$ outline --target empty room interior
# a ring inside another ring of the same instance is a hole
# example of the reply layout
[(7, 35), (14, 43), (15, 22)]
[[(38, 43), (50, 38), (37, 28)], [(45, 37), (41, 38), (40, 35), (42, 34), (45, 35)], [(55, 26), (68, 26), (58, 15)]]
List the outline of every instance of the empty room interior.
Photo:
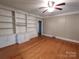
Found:
[(79, 0), (0, 0), (0, 59), (79, 59)]

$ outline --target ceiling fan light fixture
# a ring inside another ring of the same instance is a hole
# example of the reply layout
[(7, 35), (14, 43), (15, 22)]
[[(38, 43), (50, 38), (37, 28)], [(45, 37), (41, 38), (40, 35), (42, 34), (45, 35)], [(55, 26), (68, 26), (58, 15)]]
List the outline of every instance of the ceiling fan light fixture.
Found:
[(53, 12), (54, 10), (54, 8), (48, 8), (48, 12)]
[(50, 12), (50, 13), (55, 11), (56, 10), (63, 10), (62, 7), (59, 7), (65, 5), (66, 3), (65, 2), (59, 3), (55, 2), (60, 0), (48, 0), (47, 4), (48, 3), (47, 5), (46, 3), (46, 7), (41, 7), (38, 9), (46, 9), (41, 13), (49, 12)]

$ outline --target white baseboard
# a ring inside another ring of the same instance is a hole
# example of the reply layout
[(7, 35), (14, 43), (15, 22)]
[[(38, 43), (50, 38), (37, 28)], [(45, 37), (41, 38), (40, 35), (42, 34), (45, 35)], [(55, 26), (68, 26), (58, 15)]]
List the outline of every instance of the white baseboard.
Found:
[(52, 37), (54, 35), (46, 34), (42, 34), (49, 37)]
[(72, 42), (79, 43), (79, 41), (75, 40), (74, 40), (67, 38), (56, 36), (56, 38), (58, 38), (62, 40), (68, 41)]
[[(79, 41), (78, 40), (74, 40), (67, 38), (62, 37), (58, 36), (55, 36), (55, 37), (60, 39), (63, 40), (72, 42), (79, 43)], [(49, 34), (42, 34), (49, 37), (53, 37), (53, 35)]]

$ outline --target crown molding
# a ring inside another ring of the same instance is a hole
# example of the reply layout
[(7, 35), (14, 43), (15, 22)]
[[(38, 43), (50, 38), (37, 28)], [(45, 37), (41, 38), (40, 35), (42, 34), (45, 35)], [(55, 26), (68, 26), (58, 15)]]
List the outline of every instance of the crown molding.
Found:
[(56, 15), (54, 16), (59, 16), (70, 15), (75, 14), (79, 14), (79, 11), (75, 11), (73, 12), (68, 12)]
[(70, 15), (79, 14), (79, 11), (75, 11), (73, 12), (68, 12), (56, 15), (44, 17), (44, 18), (48, 18), (60, 16), (65, 16)]
[(41, 16), (30, 13), (27, 12), (19, 9), (14, 8), (7, 6), (0, 4), (0, 9), (5, 9), (6, 10), (13, 11), (25, 14), (30, 15), (34, 17), (43, 18)]

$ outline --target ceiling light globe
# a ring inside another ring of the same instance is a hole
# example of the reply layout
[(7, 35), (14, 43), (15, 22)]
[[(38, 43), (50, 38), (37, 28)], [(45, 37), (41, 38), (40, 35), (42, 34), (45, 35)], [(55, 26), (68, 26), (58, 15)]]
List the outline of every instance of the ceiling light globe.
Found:
[(48, 8), (48, 12), (53, 12), (53, 8)]

